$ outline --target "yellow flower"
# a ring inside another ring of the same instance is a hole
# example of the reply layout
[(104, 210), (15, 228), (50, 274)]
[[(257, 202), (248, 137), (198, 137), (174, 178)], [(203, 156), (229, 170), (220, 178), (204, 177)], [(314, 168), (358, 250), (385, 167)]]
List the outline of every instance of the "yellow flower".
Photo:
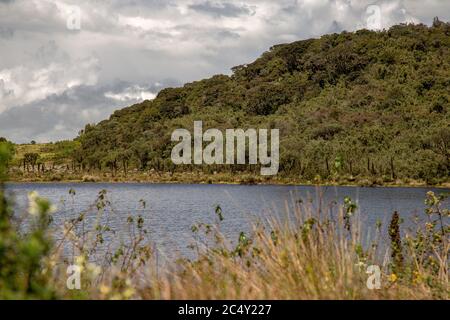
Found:
[(413, 283), (416, 284), (420, 284), (422, 282), (422, 278), (421, 274), (417, 271), (414, 271), (413, 274), (414, 278), (413, 279)]
[(103, 295), (107, 295), (111, 292), (111, 288), (105, 285), (101, 285), (99, 291), (100, 289), (100, 293)]
[(393, 283), (397, 281), (398, 277), (397, 276), (395, 273), (392, 273), (389, 277), (389, 281)]
[(126, 299), (130, 299), (134, 294), (135, 292), (133, 288), (127, 288), (123, 293), (123, 297)]

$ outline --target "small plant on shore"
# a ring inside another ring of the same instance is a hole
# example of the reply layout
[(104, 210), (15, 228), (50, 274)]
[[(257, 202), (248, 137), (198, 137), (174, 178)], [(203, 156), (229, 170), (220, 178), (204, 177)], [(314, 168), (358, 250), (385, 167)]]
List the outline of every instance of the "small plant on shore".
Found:
[(448, 274), (449, 252), (450, 247), (449, 240), (450, 229), (449, 220), (449, 210), (443, 206), (448, 200), (448, 194), (437, 195), (433, 192), (427, 192), (425, 203), (427, 207), (425, 211), (426, 215), (426, 219), (413, 231), (407, 232), (404, 241), (409, 263), (403, 269), (403, 275), (410, 281), (419, 285), (427, 285), (435, 295), (443, 297), (448, 297), (449, 293), (449, 272)]

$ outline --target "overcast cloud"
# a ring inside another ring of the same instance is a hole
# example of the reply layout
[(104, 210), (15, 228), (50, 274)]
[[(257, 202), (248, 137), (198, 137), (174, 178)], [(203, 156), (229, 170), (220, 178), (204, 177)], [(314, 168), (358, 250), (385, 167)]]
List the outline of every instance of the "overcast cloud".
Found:
[[(230, 74), (230, 67), (252, 61), (274, 44), (289, 42), (344, 30), (351, 31), (361, 28), (373, 28), (367, 8), (375, 3), (381, 10), (381, 27), (387, 27), (400, 22), (419, 22), (430, 24), (435, 15), (446, 21), (450, 21), (450, 2), (443, 0), (391, 0), (387, 1), (345, 0), (257, 0), (238, 1), (184, 0), (0, 0), (0, 134), (16, 142), (35, 140), (42, 142), (73, 138), (86, 123), (95, 123), (108, 117), (114, 110), (147, 99), (152, 99), (163, 87), (179, 85), (220, 73)], [(78, 6), (81, 13), (81, 28), (76, 31), (77, 11), (73, 6)]]

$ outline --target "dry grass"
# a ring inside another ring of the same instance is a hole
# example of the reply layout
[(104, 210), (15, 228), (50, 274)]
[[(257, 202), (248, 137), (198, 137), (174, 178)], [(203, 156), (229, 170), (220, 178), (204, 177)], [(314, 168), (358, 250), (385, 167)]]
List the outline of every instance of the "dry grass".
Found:
[[(91, 280), (84, 283), (84, 290), (77, 292), (64, 290), (65, 283), (59, 283), (60, 295), (69, 298), (121, 299), (449, 299), (448, 274), (448, 242), (446, 238), (437, 245), (431, 245), (433, 252), (418, 250), (416, 245), (412, 245), (415, 234), (403, 239), (402, 255), (404, 260), (402, 266), (394, 266), (389, 249), (384, 249), (378, 241), (383, 237), (381, 228), (370, 244), (362, 248), (362, 234), (357, 215), (353, 215), (351, 206), (343, 207), (328, 214), (297, 204), (284, 221), (270, 219), (267, 223), (255, 225), (249, 238), (242, 233), (238, 242), (225, 239), (220, 232), (220, 222), (214, 226), (201, 225), (194, 231), (202, 235), (203, 240), (196, 261), (182, 260), (170, 263), (158, 269), (149, 245), (144, 243), (142, 229), (136, 228), (131, 232), (135, 235), (124, 254), (115, 262), (103, 266), (100, 274), (89, 271), (96, 269), (84, 259), (81, 263), (85, 271), (84, 277)], [(378, 265), (381, 269), (381, 289), (371, 291), (367, 285), (369, 276), (366, 272), (369, 265)]]

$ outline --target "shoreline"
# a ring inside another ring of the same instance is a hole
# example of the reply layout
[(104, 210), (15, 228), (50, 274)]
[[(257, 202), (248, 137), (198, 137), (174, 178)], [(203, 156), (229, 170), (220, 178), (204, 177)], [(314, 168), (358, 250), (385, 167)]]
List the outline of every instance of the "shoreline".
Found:
[(85, 181), (81, 179), (72, 180), (68, 179), (62, 179), (58, 181), (34, 179), (27, 179), (19, 180), (14, 179), (5, 181), (8, 184), (12, 184), (16, 185), (25, 184), (77, 184), (81, 185), (86, 184), (131, 184), (154, 185), (224, 185), (269, 186), (305, 186), (328, 187), (349, 187), (372, 188), (417, 188), (450, 189), (450, 182), (436, 185), (432, 185), (415, 181), (410, 183), (391, 183), (375, 184), (353, 183), (343, 183), (330, 181), (316, 182), (293, 180), (295, 181), (274, 180), (270, 180), (263, 182), (257, 182), (233, 181), (221, 180), (212, 182), (207, 179), (191, 181), (182, 179), (170, 181), (162, 179), (150, 179), (146, 180), (142, 179), (129, 179), (125, 180), (107, 179), (100, 179), (93, 181)]

